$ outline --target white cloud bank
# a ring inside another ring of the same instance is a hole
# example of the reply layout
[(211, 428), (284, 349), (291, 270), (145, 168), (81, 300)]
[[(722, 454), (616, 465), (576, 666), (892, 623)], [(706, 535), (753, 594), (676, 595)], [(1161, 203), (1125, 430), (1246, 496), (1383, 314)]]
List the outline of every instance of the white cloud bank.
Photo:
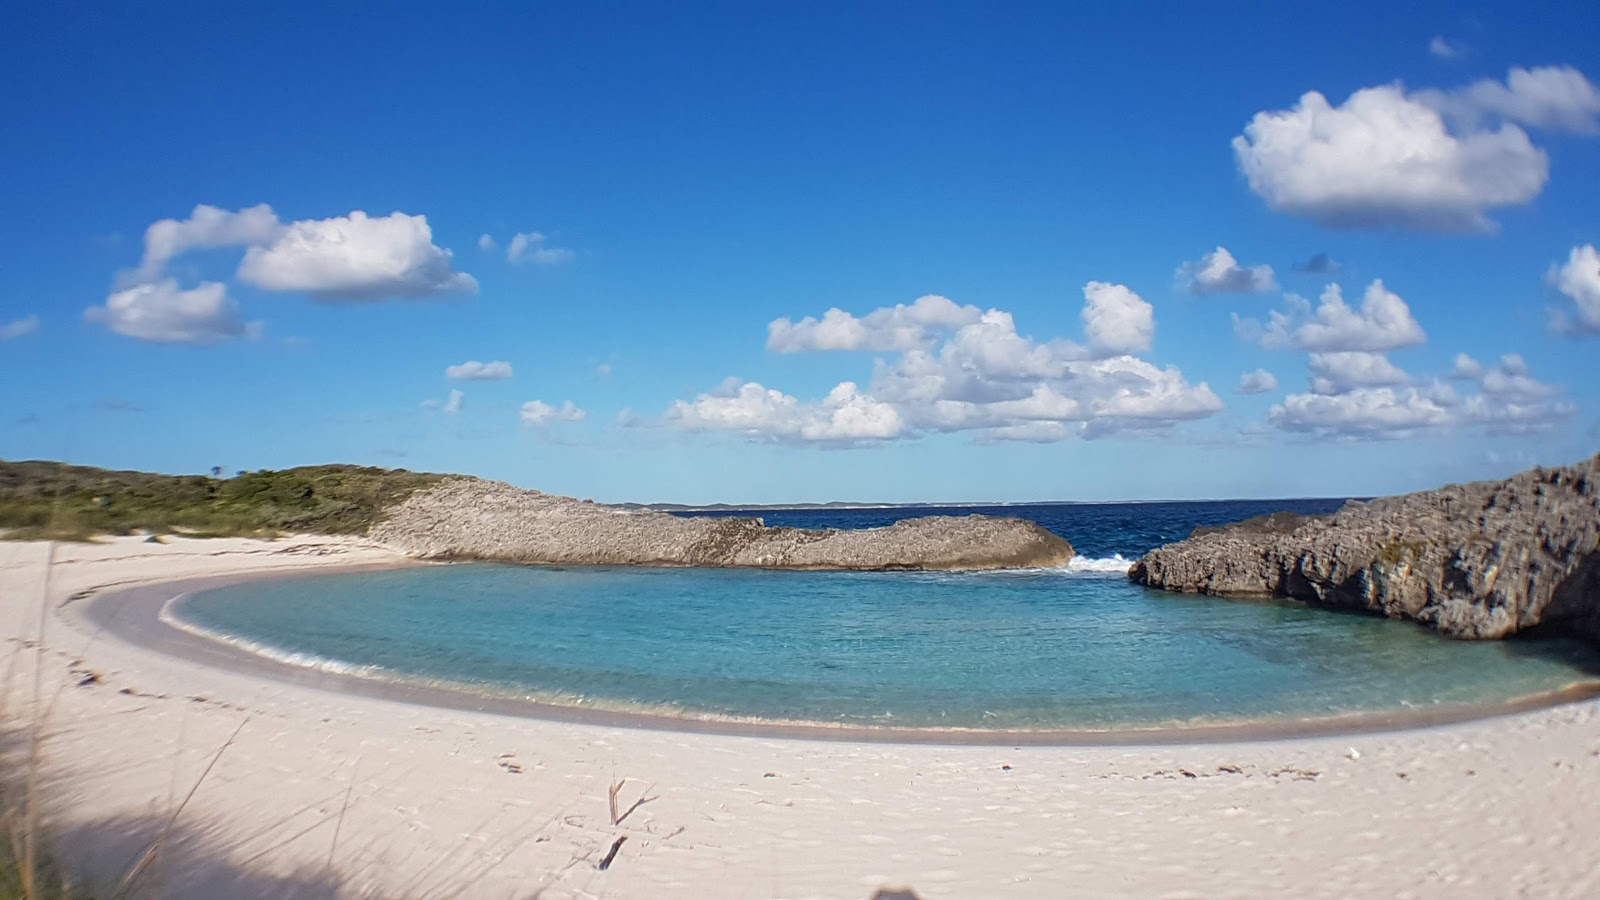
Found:
[(1475, 380), (1482, 377), (1484, 370), (1480, 362), (1466, 353), (1457, 353), (1453, 360), (1452, 369), (1449, 377), (1460, 380)]
[(146, 228), (144, 257), (138, 270), (139, 280), (146, 281), (158, 279), (170, 260), (192, 249), (271, 244), (284, 230), (276, 214), (268, 204), (262, 204), (232, 212), (201, 203), (195, 207), (188, 219), (161, 219)]
[(1577, 69), (1567, 66), (1550, 66), (1531, 69), (1511, 68), (1505, 82), (1487, 78), (1453, 91), (1421, 91), (1417, 97), (1470, 128), (1478, 127), (1485, 119), (1497, 119), (1539, 129), (1586, 134), (1600, 133), (1600, 90)]
[(1321, 352), (1381, 352), (1424, 343), (1427, 336), (1403, 299), (1385, 287), (1380, 278), (1368, 285), (1359, 308), (1352, 308), (1345, 302), (1341, 286), (1332, 283), (1325, 289), (1316, 308), (1299, 295), (1287, 295), (1288, 312), (1272, 310), (1264, 327), (1258, 320), (1235, 318), (1235, 329), (1242, 337), (1259, 340), (1268, 349), (1290, 348)]
[(1081, 313), (1085, 333), (1095, 350), (1106, 353), (1133, 353), (1148, 350), (1153, 342), (1154, 330), (1153, 307), (1125, 285), (1092, 281), (1085, 286), (1083, 293), (1087, 302)]
[(1258, 112), (1231, 144), (1249, 185), (1271, 208), (1337, 227), (1393, 227), (1443, 231), (1488, 231), (1495, 227), (1488, 214), (1493, 209), (1526, 203), (1539, 194), (1548, 179), (1548, 158), (1519, 126), (1578, 132), (1600, 132), (1600, 93), (1580, 72), (1567, 66), (1511, 70), (1505, 82), (1481, 81), (1457, 90), (1408, 92), (1396, 84), (1361, 89), (1335, 107), (1320, 92), (1306, 92), (1292, 109)]
[(421, 298), (477, 290), (477, 281), (471, 276), (454, 270), (451, 252), (433, 244), (431, 230), (424, 216), (396, 212), (386, 217), (373, 218), (358, 209), (347, 216), (292, 222), (271, 245), (249, 247), (237, 273), (241, 280), (266, 290), (304, 293), (322, 301), (367, 301), (394, 298)]
[(1154, 338), (1153, 307), (1124, 285), (1092, 281), (1084, 287), (1083, 342), (1058, 339), (1040, 342), (1018, 333), (1011, 313), (996, 309), (984, 311), (933, 295), (859, 316), (837, 309), (795, 322), (785, 317), (768, 325), (768, 348), (777, 352), (836, 350), (876, 350), (896, 355), (876, 361), (869, 385), (843, 380), (820, 401), (807, 402), (759, 383), (730, 379), (719, 390), (670, 405), (665, 419), (683, 429), (734, 431), (756, 440), (847, 446), (941, 432), (972, 431), (981, 440), (1055, 441), (1169, 427), (1177, 422), (1206, 417), (1222, 409), (1221, 401), (1205, 383), (1190, 384), (1175, 367), (1161, 368), (1132, 354), (1148, 350)]
[(1387, 358), (1386, 351), (1422, 344), (1427, 338), (1404, 301), (1375, 281), (1369, 288), (1359, 311), (1346, 306), (1336, 285), (1330, 285), (1314, 315), (1304, 299), (1289, 296), (1290, 312), (1273, 312), (1268, 325), (1238, 319), (1242, 336), (1254, 335), (1266, 347), (1307, 351), (1309, 392), (1290, 394), (1268, 412), (1268, 422), (1283, 430), (1329, 438), (1388, 439), (1468, 427), (1490, 432), (1517, 433), (1545, 430), (1571, 416), (1575, 407), (1561, 399), (1561, 388), (1534, 380), (1525, 361), (1518, 355), (1505, 355), (1497, 366), (1488, 369), (1466, 353), (1456, 354), (1448, 378), (1476, 387), (1476, 393), (1463, 396), (1439, 378), (1415, 378)]
[(454, 270), (451, 252), (435, 245), (426, 218), (397, 212), (376, 219), (357, 209), (346, 216), (283, 223), (267, 204), (231, 211), (203, 204), (196, 206), (187, 219), (161, 219), (146, 228), (144, 253), (138, 268), (122, 273), (106, 304), (86, 310), (86, 317), (129, 337), (158, 342), (211, 343), (247, 333), (223, 283), (209, 281), (189, 290), (182, 290), (166, 272), (169, 263), (193, 249), (246, 247), (235, 277), (264, 290), (298, 292), (323, 302), (417, 298), (476, 291), (477, 283), (471, 276)]
[(451, 251), (435, 246), (426, 217), (398, 212), (375, 218), (358, 209), (345, 216), (282, 223), (268, 204), (231, 211), (201, 204), (185, 219), (163, 219), (148, 226), (145, 236), (145, 252), (139, 268), (125, 278), (134, 284), (158, 281), (170, 261), (195, 248), (247, 247), (236, 276), (264, 290), (303, 292), (319, 300), (370, 300), (400, 297), (422, 297), (477, 290), (473, 276), (454, 271)]
[(33, 332), (39, 327), (40, 319), (36, 314), (31, 314), (22, 318), (0, 325), (0, 340), (10, 340), (18, 338)]
[(1198, 262), (1185, 263), (1177, 271), (1177, 279), (1185, 284), (1188, 291), (1195, 294), (1249, 293), (1270, 292), (1278, 288), (1270, 265), (1242, 266), (1226, 248), (1219, 246), (1213, 252), (1203, 255)]
[(854, 382), (839, 383), (819, 404), (805, 404), (794, 397), (753, 382), (732, 379), (715, 392), (700, 395), (693, 402), (675, 401), (666, 413), (670, 421), (687, 430), (731, 430), (762, 439), (826, 443), (845, 443), (896, 438), (906, 429), (895, 407), (862, 395)]
[[(1529, 433), (1547, 430), (1574, 414), (1576, 407), (1561, 398), (1561, 388), (1534, 380), (1521, 356), (1510, 354), (1474, 380), (1479, 392), (1464, 397), (1440, 381), (1364, 386), (1320, 382), (1314, 375), (1311, 393), (1291, 395), (1269, 412), (1269, 421), (1281, 429), (1335, 438), (1378, 439), (1404, 438), (1423, 432), (1472, 427), (1490, 433)], [(1392, 366), (1384, 359), (1379, 367)]]
[(1600, 253), (1592, 244), (1572, 248), (1566, 264), (1551, 268), (1547, 276), (1549, 283), (1572, 303), (1571, 309), (1559, 309), (1552, 312), (1552, 324), (1559, 331), (1574, 334), (1600, 334)]
[(1359, 388), (1396, 386), (1405, 384), (1410, 380), (1408, 375), (1381, 353), (1362, 351), (1336, 351), (1310, 354), (1308, 361), (1312, 391), (1318, 394), (1331, 395), (1349, 392)]
[(1237, 392), (1246, 395), (1253, 395), (1271, 392), (1279, 387), (1278, 380), (1272, 373), (1264, 369), (1258, 369), (1242, 374)]
[(1453, 423), (1453, 413), (1439, 399), (1415, 388), (1358, 388), (1344, 393), (1330, 395), (1317, 393), (1292, 394), (1269, 412), (1268, 422), (1284, 430), (1317, 434), (1326, 437), (1372, 438), (1399, 438), (1430, 428), (1440, 428)]
[(539, 400), (532, 400), (523, 404), (519, 413), (520, 421), (525, 425), (541, 428), (560, 423), (583, 421), (587, 416), (586, 411), (578, 407), (569, 400), (558, 408)]
[(473, 359), (461, 364), (448, 366), (445, 371), (445, 378), (452, 380), (499, 380), (511, 378), (513, 374), (513, 368), (509, 362), (502, 361), (480, 362)]
[(787, 318), (779, 318), (769, 324), (767, 349), (782, 353), (834, 350), (902, 351), (925, 345), (937, 334), (976, 322), (983, 314), (976, 306), (961, 306), (940, 295), (925, 295), (911, 303), (878, 309), (860, 318), (838, 308), (830, 308), (821, 318), (807, 317), (796, 323)]
[(158, 282), (137, 285), (111, 294), (103, 306), (90, 307), (85, 313), (86, 320), (104, 325), (116, 333), (150, 342), (204, 345), (214, 344), (241, 337), (257, 337), (261, 331), (260, 323), (246, 323), (241, 320), (237, 305), (227, 295), (226, 285), (218, 282), (204, 282), (194, 289), (181, 290), (175, 279), (168, 278)]

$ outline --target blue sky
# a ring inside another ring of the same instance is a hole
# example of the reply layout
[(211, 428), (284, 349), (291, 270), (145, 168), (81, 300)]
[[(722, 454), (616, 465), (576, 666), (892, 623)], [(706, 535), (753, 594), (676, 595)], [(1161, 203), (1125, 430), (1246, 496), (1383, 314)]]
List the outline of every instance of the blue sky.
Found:
[(699, 502), (1129, 499), (1382, 493), (1572, 461), (1600, 450), (1600, 69), (1600, 22), (1585, 5), (1313, 4), (1137, 4), (565, 4), (391, 7), (381, 15), (298, 6), (25, 7), (0, 37), (0, 75), (9, 89), (0, 274), (0, 455), (185, 473), (341, 462), (469, 473), (596, 499)]

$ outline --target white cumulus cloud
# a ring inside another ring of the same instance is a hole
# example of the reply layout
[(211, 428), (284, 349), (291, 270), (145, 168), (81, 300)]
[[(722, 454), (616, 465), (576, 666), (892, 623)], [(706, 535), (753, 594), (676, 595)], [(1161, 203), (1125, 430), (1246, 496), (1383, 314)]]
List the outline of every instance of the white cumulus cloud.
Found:
[(1552, 321), (1557, 330), (1575, 334), (1600, 334), (1600, 253), (1592, 244), (1572, 248), (1566, 264), (1551, 268), (1547, 276), (1549, 283), (1572, 303), (1571, 310), (1563, 309), (1554, 311)]
[(1484, 371), (1481, 363), (1473, 357), (1465, 353), (1457, 353), (1453, 360), (1450, 377), (1455, 379), (1468, 380), (1475, 380), (1481, 378)]
[(1235, 331), (1242, 335), (1259, 333), (1261, 343), (1268, 348), (1290, 347), (1303, 350), (1329, 352), (1348, 351), (1381, 352), (1424, 343), (1427, 336), (1403, 299), (1385, 287), (1381, 279), (1372, 282), (1365, 291), (1360, 307), (1353, 309), (1345, 302), (1340, 285), (1332, 284), (1325, 289), (1315, 310), (1302, 298), (1290, 294), (1288, 313), (1273, 310), (1265, 327), (1246, 319), (1235, 319)]
[(754, 382), (734, 382), (726, 383), (720, 391), (700, 395), (693, 402), (675, 401), (668, 410), (667, 419), (688, 430), (731, 430), (757, 439), (822, 443), (855, 443), (899, 437), (904, 427), (896, 408), (862, 393), (854, 382), (840, 382), (820, 403), (803, 403), (796, 398)]
[(1311, 376), (1312, 393), (1328, 395), (1348, 392), (1356, 388), (1397, 386), (1406, 384), (1411, 378), (1381, 353), (1358, 351), (1334, 351), (1309, 354), (1308, 366)]
[(549, 246), (547, 236), (539, 232), (515, 233), (507, 245), (507, 260), (512, 263), (529, 263), (537, 265), (554, 265), (572, 261), (576, 256), (573, 250), (564, 248)]
[(1152, 344), (1154, 332), (1153, 307), (1129, 288), (1120, 284), (1091, 281), (1085, 287), (1083, 292), (1087, 302), (1081, 314), (1087, 336), (1094, 347), (1102, 351), (1113, 353), (1130, 353), (1148, 350)]
[(1485, 372), (1481, 379), (1482, 390), (1484, 394), (1514, 402), (1532, 403), (1558, 395), (1559, 391), (1556, 387), (1538, 381), (1532, 377), (1530, 367), (1519, 354), (1508, 354), (1501, 357), (1499, 365)]
[(1440, 434), (1467, 429), (1491, 433), (1522, 433), (1546, 430), (1570, 417), (1575, 410), (1561, 387), (1536, 380), (1526, 360), (1518, 354), (1506, 354), (1491, 368), (1466, 353), (1456, 353), (1445, 376), (1413, 376), (1390, 360), (1386, 352), (1424, 343), (1427, 338), (1404, 302), (1376, 281), (1369, 286), (1360, 309), (1349, 308), (1335, 284), (1330, 286), (1314, 313), (1309, 303), (1291, 295), (1289, 313), (1273, 312), (1268, 325), (1235, 319), (1238, 332), (1254, 331), (1265, 346), (1306, 351), (1310, 390), (1288, 395), (1268, 412), (1267, 422), (1279, 429), (1329, 438), (1365, 440), (1399, 438), (1427, 432)]
[(1258, 369), (1253, 371), (1242, 373), (1237, 391), (1239, 394), (1252, 395), (1270, 392), (1278, 388), (1277, 378), (1270, 372), (1264, 369)]
[(586, 411), (578, 407), (569, 400), (565, 402), (558, 408), (539, 400), (532, 400), (523, 404), (519, 413), (520, 420), (523, 424), (536, 427), (543, 427), (558, 423), (583, 421), (587, 416)]
[(136, 280), (148, 281), (157, 279), (170, 260), (192, 249), (271, 244), (282, 233), (282, 225), (270, 205), (260, 204), (233, 212), (205, 204), (196, 205), (188, 219), (161, 219), (147, 227), (144, 238), (145, 250)]
[(1488, 434), (1532, 434), (1548, 431), (1557, 424), (1572, 417), (1577, 408), (1569, 402), (1551, 399), (1528, 402), (1496, 397), (1487, 393), (1468, 397), (1460, 411), (1465, 422), (1478, 426)]
[(1270, 265), (1242, 266), (1226, 248), (1218, 246), (1214, 251), (1203, 255), (1199, 261), (1186, 263), (1177, 270), (1178, 279), (1185, 283), (1188, 291), (1195, 294), (1241, 293), (1257, 293), (1273, 291), (1278, 288)]
[(914, 303), (880, 308), (860, 317), (834, 308), (820, 318), (775, 321), (769, 328), (768, 347), (778, 351), (872, 349), (895, 354), (876, 361), (868, 386), (845, 380), (822, 401), (808, 402), (756, 382), (733, 380), (717, 391), (673, 404), (666, 418), (682, 428), (732, 430), (757, 439), (850, 445), (935, 432), (972, 431), (980, 441), (1051, 441), (1166, 428), (1180, 421), (1210, 416), (1223, 404), (1206, 383), (1190, 384), (1176, 367), (1161, 367), (1132, 354), (1150, 348), (1155, 324), (1151, 305), (1125, 286), (1091, 281), (1085, 288), (1082, 315), (1085, 343), (1060, 338), (1041, 341), (1019, 334), (1012, 314), (1003, 310), (961, 306), (943, 297), (923, 297)]
[(1576, 409), (1562, 397), (1562, 388), (1535, 380), (1525, 360), (1517, 354), (1504, 355), (1497, 366), (1487, 369), (1466, 354), (1458, 354), (1449, 377), (1471, 383), (1478, 391), (1464, 396), (1441, 381), (1413, 379), (1378, 353), (1346, 353), (1310, 354), (1311, 392), (1290, 395), (1268, 413), (1268, 421), (1281, 429), (1326, 437), (1367, 440), (1401, 438), (1424, 432), (1442, 433), (1467, 427), (1490, 433), (1528, 433), (1546, 430), (1570, 417)]
[(1275, 209), (1337, 227), (1396, 227), (1446, 231), (1484, 231), (1495, 227), (1487, 214), (1495, 208), (1523, 204), (1539, 194), (1548, 179), (1548, 159), (1520, 127), (1505, 121), (1495, 128), (1470, 128), (1454, 134), (1430, 99), (1409, 95), (1397, 85), (1361, 89), (1335, 107), (1319, 92), (1306, 92), (1292, 109), (1258, 112), (1231, 145), (1252, 190)]
[(925, 295), (912, 303), (880, 308), (860, 318), (838, 308), (829, 308), (820, 319), (808, 316), (796, 323), (785, 317), (774, 320), (768, 326), (768, 349), (780, 353), (839, 350), (907, 350), (927, 344), (934, 336), (978, 321), (984, 313), (975, 306), (961, 306), (942, 296)]
[(1377, 387), (1356, 389), (1346, 393), (1331, 395), (1312, 393), (1291, 395), (1269, 412), (1268, 421), (1285, 430), (1341, 437), (1386, 438), (1404, 437), (1419, 431), (1447, 426), (1455, 420), (1451, 409), (1424, 391), (1414, 388)]
[(318, 300), (353, 301), (427, 297), (477, 290), (477, 282), (469, 275), (454, 270), (451, 252), (435, 245), (425, 216), (397, 212), (385, 217), (370, 217), (358, 209), (347, 216), (292, 222), (270, 245), (250, 247), (238, 269), (238, 278), (265, 290), (303, 292)]
[(1572, 416), (1576, 411), (1575, 405), (1563, 398), (1563, 390), (1558, 386), (1541, 382), (1534, 378), (1527, 362), (1517, 353), (1503, 355), (1496, 366), (1483, 372), (1480, 381), (1480, 393), (1465, 399), (1460, 414), (1466, 423), (1476, 425), (1491, 433), (1533, 433), (1547, 430)]
[(168, 278), (158, 282), (138, 285), (112, 293), (103, 306), (91, 307), (84, 312), (86, 320), (104, 325), (116, 333), (146, 341), (159, 343), (216, 344), (234, 338), (259, 336), (260, 323), (246, 323), (241, 320), (237, 306), (227, 295), (226, 285), (218, 282), (204, 282), (194, 289), (180, 290), (175, 279)]
[(1134, 356), (1126, 355), (1074, 365), (1068, 370), (1072, 378), (1086, 382), (1080, 386), (1090, 416), (1089, 426), (1106, 433), (1131, 428), (1207, 417), (1223, 409), (1221, 401), (1205, 382), (1190, 385), (1175, 366), (1160, 367)]
[(461, 364), (448, 366), (445, 371), (445, 378), (452, 380), (498, 380), (512, 378), (513, 368), (509, 362), (502, 361), (480, 362), (473, 359)]
[(28, 334), (36, 330), (41, 322), (36, 314), (29, 315), (0, 325), (0, 340), (11, 340)]
[(1417, 97), (1471, 129), (1487, 119), (1497, 119), (1540, 129), (1587, 134), (1600, 133), (1600, 90), (1578, 70), (1569, 66), (1549, 66), (1530, 69), (1512, 67), (1504, 82), (1492, 79), (1481, 80), (1453, 91), (1419, 91)]

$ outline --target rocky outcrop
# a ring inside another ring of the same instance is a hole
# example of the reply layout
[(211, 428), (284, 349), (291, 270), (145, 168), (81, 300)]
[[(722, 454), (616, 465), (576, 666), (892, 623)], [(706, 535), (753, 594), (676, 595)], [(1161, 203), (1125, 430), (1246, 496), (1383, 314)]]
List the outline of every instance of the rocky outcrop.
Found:
[(1130, 567), (1130, 579), (1167, 590), (1234, 596), (1281, 596), (1332, 607), (1356, 609), (1420, 622), (1457, 638), (1502, 638), (1543, 624), (1600, 641), (1600, 455), (1571, 467), (1530, 469), (1504, 481), (1451, 485), (1437, 490), (1348, 504), (1332, 516), (1299, 518), (1281, 515), (1208, 530), (1149, 552)]
[(798, 569), (895, 569), (966, 570), (1065, 565), (1075, 554), (1068, 541), (1026, 520), (981, 516), (912, 518), (883, 528), (852, 530), (813, 530), (766, 526), (756, 518), (682, 517), (656, 511), (620, 508), (473, 479), (453, 479), (411, 495), (372, 530), (373, 539), (419, 558), (503, 560), (522, 563), (793, 568)]

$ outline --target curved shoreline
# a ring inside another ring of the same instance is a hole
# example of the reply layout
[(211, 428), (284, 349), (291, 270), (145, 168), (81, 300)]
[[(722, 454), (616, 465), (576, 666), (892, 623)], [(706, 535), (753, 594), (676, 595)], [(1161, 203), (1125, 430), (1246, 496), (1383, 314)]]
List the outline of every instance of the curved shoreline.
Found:
[(1600, 697), (1600, 681), (1583, 682), (1560, 690), (1490, 703), (1351, 714), (1310, 719), (1270, 720), (1175, 727), (1093, 730), (1049, 729), (1009, 730), (913, 728), (806, 722), (776, 722), (599, 709), (520, 698), (477, 694), (418, 682), (372, 678), (284, 662), (169, 623), (162, 614), (172, 602), (194, 592), (244, 582), (397, 567), (379, 564), (217, 575), (100, 589), (89, 595), (79, 613), (94, 628), (142, 649), (266, 680), (336, 693), (449, 710), (480, 712), (521, 719), (692, 734), (883, 744), (974, 746), (1150, 746), (1230, 743), (1410, 731), (1494, 718)]

